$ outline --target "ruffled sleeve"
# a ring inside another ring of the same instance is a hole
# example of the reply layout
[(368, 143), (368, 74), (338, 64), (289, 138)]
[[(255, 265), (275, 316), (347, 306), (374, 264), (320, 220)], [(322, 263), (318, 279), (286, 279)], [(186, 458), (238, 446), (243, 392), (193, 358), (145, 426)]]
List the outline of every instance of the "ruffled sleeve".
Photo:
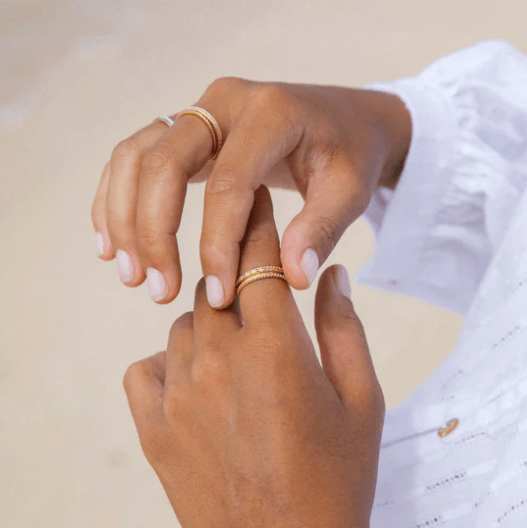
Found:
[(369, 222), (375, 234), (377, 246), (372, 258), (356, 276), (356, 282), (418, 298), (462, 314), (466, 313), (490, 262), (497, 250), (527, 184), (527, 57), (506, 41), (493, 40), (481, 42), (435, 61), (415, 77), (368, 85), (364, 88), (394, 93), (403, 100), (412, 117), (412, 138), (406, 162), (395, 190), (378, 187), (363, 217)]

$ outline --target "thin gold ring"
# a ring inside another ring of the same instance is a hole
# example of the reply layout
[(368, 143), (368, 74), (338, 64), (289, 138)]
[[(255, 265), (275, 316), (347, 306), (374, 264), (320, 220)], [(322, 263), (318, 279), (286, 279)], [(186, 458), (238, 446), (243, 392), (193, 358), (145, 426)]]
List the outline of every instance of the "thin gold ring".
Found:
[(193, 115), (199, 117), (206, 125), (211, 133), (213, 145), (209, 160), (216, 159), (221, 149), (223, 141), (221, 129), (217, 121), (209, 112), (202, 108), (195, 106), (191, 106), (184, 109), (178, 113), (175, 117), (175, 120), (185, 115)]
[(237, 286), (247, 278), (260, 272), (273, 272), (284, 273), (282, 267), (278, 266), (262, 266), (260, 267), (254, 268), (250, 270), (239, 276), (237, 280), (235, 285)]
[(236, 292), (237, 296), (239, 296), (242, 289), (246, 286), (251, 283), (262, 279), (271, 278), (278, 278), (287, 282), (285, 276), (285, 275), (279, 273), (270, 272), (266, 273), (262, 273), (252, 276), (254, 277), (249, 278), (243, 282), (239, 285)]
[[(243, 288), (249, 284), (256, 281), (263, 279), (272, 278), (278, 278), (286, 282), (287, 282), (282, 268), (277, 266), (265, 266), (250, 270), (238, 278), (236, 282), (237, 287), (236, 294), (238, 296)], [(270, 267), (271, 269), (280, 270), (278, 271), (269, 271)]]
[(217, 147), (218, 143), (218, 139), (214, 128), (211, 122), (201, 113), (194, 110), (183, 110), (176, 116), (176, 120), (177, 119), (185, 115), (193, 115), (199, 117), (206, 125), (211, 135), (213, 144), (211, 154), (209, 159), (213, 159), (217, 155), (218, 151)]
[(218, 123), (216, 119), (206, 110), (200, 107), (196, 106), (190, 106), (189, 109), (191, 109), (202, 114), (206, 118), (209, 120), (213, 127), (215, 132), (217, 145), (217, 151), (215, 155), (216, 157), (219, 152), (223, 144), (223, 140), (221, 128)]

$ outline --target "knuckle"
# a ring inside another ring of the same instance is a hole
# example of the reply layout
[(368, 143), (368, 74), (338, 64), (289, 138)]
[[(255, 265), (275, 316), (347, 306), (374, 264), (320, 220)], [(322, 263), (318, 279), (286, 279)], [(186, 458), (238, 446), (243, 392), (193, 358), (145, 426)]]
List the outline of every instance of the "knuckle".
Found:
[(193, 313), (194, 312), (190, 311), (185, 313), (175, 320), (171, 326), (169, 333), (169, 342), (177, 340), (177, 337), (181, 330), (181, 329), (188, 328), (192, 325), (193, 321)]
[(141, 162), (142, 171), (149, 173), (159, 171), (171, 165), (174, 158), (174, 151), (168, 144), (162, 143), (157, 145), (146, 153)]
[(123, 384), (124, 388), (127, 393), (133, 389), (139, 379), (145, 376), (145, 367), (143, 361), (137, 361), (128, 366), (123, 377)]
[(247, 105), (255, 116), (264, 116), (266, 120), (274, 129), (279, 130), (281, 136), (296, 144), (300, 139), (300, 133), (303, 129), (303, 125), (305, 113), (301, 99), (292, 91), (284, 85), (272, 84), (256, 84), (250, 90), (247, 99)]
[(160, 253), (160, 241), (158, 236), (148, 227), (143, 224), (139, 225), (139, 223), (136, 228), (135, 238), (137, 249), (141, 256), (151, 256), (156, 255)]
[(223, 168), (216, 170), (216, 174), (209, 179), (206, 185), (206, 193), (208, 197), (218, 197), (222, 199), (226, 196), (233, 194), (240, 188), (241, 176), (238, 170), (224, 166)]
[(111, 159), (126, 159), (132, 157), (139, 156), (141, 148), (140, 147), (139, 140), (134, 136), (130, 136), (116, 145), (112, 152)]
[(112, 242), (116, 243), (131, 239), (134, 227), (127, 218), (123, 216), (122, 212), (113, 208), (108, 208), (107, 215), (107, 224), (108, 232)]
[(261, 84), (263, 85), (258, 85), (253, 89), (252, 98), (253, 103), (267, 107), (274, 107), (278, 105), (282, 105), (285, 103), (290, 102), (290, 94), (283, 88), (275, 84)]
[(218, 92), (222, 93), (226, 91), (232, 91), (240, 88), (246, 86), (246, 81), (241, 78), (233, 76), (223, 76), (212, 81), (208, 86), (206, 91), (210, 93), (214, 93)]
[(226, 252), (229, 250), (229, 247), (216, 241), (207, 240), (210, 238), (202, 233), (202, 242), (199, 249), (200, 255), (200, 260), (204, 263), (210, 264), (215, 263), (219, 263), (224, 261)]

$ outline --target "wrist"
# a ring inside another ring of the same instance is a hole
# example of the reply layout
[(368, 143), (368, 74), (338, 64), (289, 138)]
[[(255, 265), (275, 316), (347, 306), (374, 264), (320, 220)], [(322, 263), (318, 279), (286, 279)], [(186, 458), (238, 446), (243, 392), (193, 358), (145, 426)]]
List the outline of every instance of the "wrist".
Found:
[(410, 113), (401, 98), (394, 94), (371, 90), (367, 90), (373, 98), (378, 99), (376, 106), (379, 110), (379, 120), (382, 138), (384, 143), (383, 148), (385, 155), (385, 162), (380, 176), (378, 181), (378, 185), (394, 189), (396, 186), (404, 166), (410, 145), (412, 134), (412, 122)]

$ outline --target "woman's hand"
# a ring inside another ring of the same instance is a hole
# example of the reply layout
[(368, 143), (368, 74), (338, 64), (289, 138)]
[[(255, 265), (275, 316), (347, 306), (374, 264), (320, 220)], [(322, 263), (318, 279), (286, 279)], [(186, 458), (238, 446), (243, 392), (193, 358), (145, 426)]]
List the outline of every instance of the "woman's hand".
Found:
[(177, 296), (181, 283), (181, 270), (176, 235), (179, 226), (188, 181), (206, 181), (203, 226), (200, 244), (201, 261), (210, 305), (223, 309), (234, 299), (234, 284), (239, 262), (239, 244), (245, 232), (255, 190), (262, 184), (298, 189), (306, 201), (302, 211), (293, 219), (283, 235), (281, 259), (289, 285), (299, 289), (307, 288), (347, 227), (365, 211), (376, 184), (393, 186), (405, 160), (411, 134), (411, 119), (403, 103), (397, 96), (376, 91), (327, 86), (256, 82), (235, 78), (223, 78), (212, 83), (196, 104), (208, 110), (217, 120), (226, 141), (216, 161), (207, 163), (212, 147), (211, 134), (199, 117), (185, 115), (169, 127), (156, 121), (119, 143), (104, 170), (92, 208), (92, 219), (96, 231), (100, 258), (110, 260), (117, 256), (121, 280), (128, 286), (140, 286), (147, 274), (152, 298), (159, 303), (168, 303)]
[[(194, 310), (178, 318), (171, 329), (167, 350), (130, 366), (123, 381), (144, 452), (160, 479), (183, 528), (356, 527), (368, 527), (375, 489), (380, 440), (384, 416), (384, 401), (371, 360), (363, 329), (349, 298), (349, 282), (342, 266), (331, 266), (320, 278), (316, 299), (315, 321), (323, 366), (322, 370), (287, 283), (277, 279), (258, 280), (240, 291), (239, 312), (232, 305), (221, 312), (208, 306), (203, 278), (197, 285)], [(280, 265), (278, 235), (274, 223), (268, 190), (263, 186), (258, 190), (242, 246), (240, 274), (259, 265)]]

